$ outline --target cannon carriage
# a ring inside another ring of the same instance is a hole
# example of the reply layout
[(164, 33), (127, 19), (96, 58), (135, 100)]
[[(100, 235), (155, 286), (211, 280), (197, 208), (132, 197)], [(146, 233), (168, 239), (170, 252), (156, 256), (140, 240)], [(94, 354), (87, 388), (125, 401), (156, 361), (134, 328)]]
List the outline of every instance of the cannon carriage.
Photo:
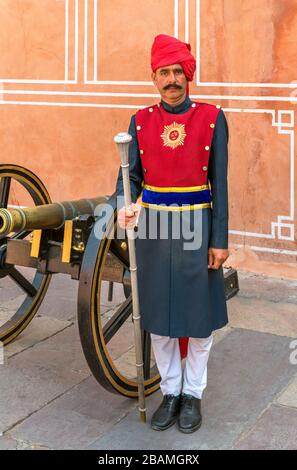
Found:
[[(56, 273), (67, 274), (79, 282), (77, 306), (79, 333), (84, 354), (95, 379), (107, 390), (133, 398), (138, 396), (138, 390), (135, 366), (135, 354), (133, 340), (132, 305), (129, 265), (129, 255), (127, 241), (118, 235), (116, 202), (116, 194), (89, 199), (52, 203), (49, 195), (44, 185), (36, 175), (27, 169), (16, 165), (2, 164), (0, 168), (0, 279), (9, 278), (20, 290), (19, 302), (0, 312), (0, 341), (5, 345), (16, 339), (31, 321), (38, 310), (46, 294), (52, 275)], [(142, 337), (144, 363), (145, 393), (147, 397), (159, 388), (160, 377), (153, 356), (149, 333), (143, 330)], [(227, 299), (235, 295), (238, 290), (237, 272), (230, 268), (225, 274), (225, 290)], [(107, 310), (106, 305), (111, 302), (115, 296), (116, 301), (112, 309)], [(100, 223), (103, 215), (105, 224)]]

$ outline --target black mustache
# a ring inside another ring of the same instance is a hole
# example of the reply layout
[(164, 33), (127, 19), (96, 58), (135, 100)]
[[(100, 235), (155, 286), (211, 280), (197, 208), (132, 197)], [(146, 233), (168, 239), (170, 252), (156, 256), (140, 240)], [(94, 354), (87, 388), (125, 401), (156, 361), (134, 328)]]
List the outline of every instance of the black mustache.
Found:
[(168, 84), (170, 85), (166, 85), (164, 88), (164, 90), (167, 90), (171, 88), (177, 89), (181, 89), (183, 88), (179, 85), (175, 84)]

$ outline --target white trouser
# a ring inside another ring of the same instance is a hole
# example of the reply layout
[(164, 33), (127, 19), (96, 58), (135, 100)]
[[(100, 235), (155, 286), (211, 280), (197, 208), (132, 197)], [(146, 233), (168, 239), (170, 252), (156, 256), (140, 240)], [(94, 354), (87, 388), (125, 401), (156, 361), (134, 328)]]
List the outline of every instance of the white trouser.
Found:
[(172, 338), (165, 336), (156, 335), (151, 333), (152, 345), (157, 365), (161, 378), (160, 386), (163, 395), (168, 394), (178, 395), (181, 393), (189, 394), (201, 399), (203, 391), (206, 387), (207, 381), (207, 365), (209, 354), (213, 340), (213, 335), (207, 338), (189, 338), (187, 358), (186, 356), (184, 371), (183, 372), (178, 338)]

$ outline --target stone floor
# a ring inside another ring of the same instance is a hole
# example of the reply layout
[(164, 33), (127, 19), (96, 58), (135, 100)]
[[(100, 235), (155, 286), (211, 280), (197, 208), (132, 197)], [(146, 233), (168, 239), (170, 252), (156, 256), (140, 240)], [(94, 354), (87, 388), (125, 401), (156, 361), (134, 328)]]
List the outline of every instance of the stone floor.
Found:
[[(149, 419), (162, 398), (159, 391), (147, 398), (147, 424), (140, 423), (137, 408), (137, 401), (108, 392), (99, 385), (92, 376), (82, 352), (76, 320), (77, 282), (63, 275), (54, 276), (45, 299), (34, 319), (15, 341), (6, 347), (4, 353), (4, 364), (0, 366), (0, 449), (196, 449), (297, 449), (297, 282), (276, 279), (239, 272), (240, 290), (237, 296), (228, 301), (229, 325), (217, 333), (209, 361), (208, 384), (202, 404), (203, 410), (203, 424), (199, 431), (190, 435), (181, 434), (175, 426), (162, 433), (150, 429)], [(0, 283), (0, 323), (21, 303), (20, 293), (2, 279)], [(112, 346), (112, 353), (123, 363), (131, 359), (131, 348), (128, 330)], [(107, 320), (122, 297), (121, 286), (116, 286), (113, 302), (107, 302), (107, 288), (103, 298), (102, 313)]]

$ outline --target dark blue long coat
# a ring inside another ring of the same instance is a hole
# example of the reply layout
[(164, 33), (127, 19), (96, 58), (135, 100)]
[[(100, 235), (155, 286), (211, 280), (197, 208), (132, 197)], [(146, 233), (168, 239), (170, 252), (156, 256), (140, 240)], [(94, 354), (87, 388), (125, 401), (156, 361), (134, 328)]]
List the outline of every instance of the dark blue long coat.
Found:
[[(139, 292), (142, 328), (149, 332), (164, 336), (177, 337), (207, 337), (215, 330), (224, 326), (228, 322), (224, 286), (223, 269), (215, 270), (208, 269), (208, 248), (228, 248), (228, 192), (227, 188), (228, 136), (228, 128), (224, 113), (220, 110), (217, 119), (212, 142), (208, 171), (208, 178), (211, 184), (212, 208), (199, 209), (201, 216), (199, 228), (202, 234), (201, 247), (195, 250), (185, 250), (185, 244), (188, 240), (172, 238), (172, 224), (168, 223), (169, 231), (168, 239), (162, 239), (159, 235), (156, 239), (140, 238), (149, 231), (149, 209), (142, 208), (139, 224), (139, 236), (136, 240)], [(135, 116), (132, 116), (129, 131), (133, 138), (129, 148), (130, 178), (132, 199), (135, 203), (142, 190), (143, 172), (136, 133)], [(188, 96), (182, 104), (173, 108), (162, 101), (163, 108), (174, 115), (187, 111), (192, 104)], [(185, 211), (183, 216), (193, 231), (194, 228), (194, 211)], [(118, 195), (123, 195), (122, 173), (120, 168), (116, 189)], [(160, 212), (154, 210), (158, 229), (160, 231)], [(174, 216), (171, 211), (168, 215), (170, 223)]]

